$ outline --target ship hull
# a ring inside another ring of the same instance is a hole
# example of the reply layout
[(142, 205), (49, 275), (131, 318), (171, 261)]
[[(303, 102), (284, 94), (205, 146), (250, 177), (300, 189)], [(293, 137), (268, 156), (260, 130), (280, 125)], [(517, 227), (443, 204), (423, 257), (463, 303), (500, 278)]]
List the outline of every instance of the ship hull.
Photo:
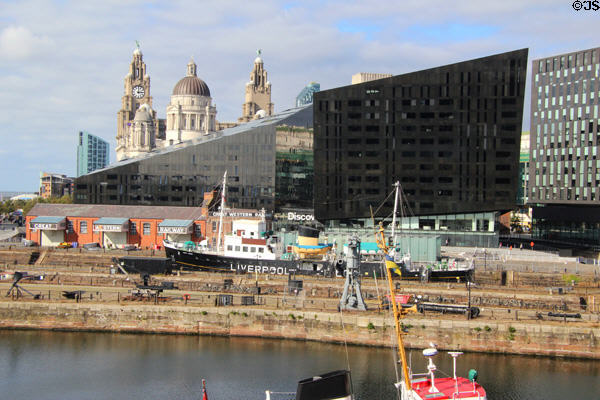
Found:
[[(233, 257), (176, 248), (165, 246), (166, 256), (173, 261), (184, 270), (195, 270), (219, 272), (238, 273), (242, 274), (249, 273), (283, 275), (343, 276), (345, 267), (343, 263), (335, 265), (327, 261), (300, 259), (302, 260), (271, 260)], [(428, 281), (467, 281), (473, 273), (472, 269), (436, 270), (408, 269), (404, 264), (398, 263), (402, 274), (400, 279), (408, 279)], [(381, 262), (362, 262), (359, 267), (361, 276), (366, 277), (381, 277), (385, 272)]]
[(253, 273), (279, 275), (303, 275), (332, 276), (334, 273), (334, 269), (330, 263), (326, 261), (310, 260), (273, 260), (230, 257), (227, 256), (172, 248), (165, 245), (166, 256), (171, 259), (183, 269), (190, 270), (196, 270), (220, 272), (241, 273)]
[[(398, 263), (401, 273), (401, 278), (394, 274), (393, 276), (398, 278), (410, 280), (435, 281), (466, 281), (471, 279), (473, 272), (473, 268), (463, 269), (408, 269), (403, 263)], [(384, 272), (382, 265), (382, 262), (363, 262), (360, 265), (361, 276), (366, 276), (373, 277), (374, 273), (380, 278)]]

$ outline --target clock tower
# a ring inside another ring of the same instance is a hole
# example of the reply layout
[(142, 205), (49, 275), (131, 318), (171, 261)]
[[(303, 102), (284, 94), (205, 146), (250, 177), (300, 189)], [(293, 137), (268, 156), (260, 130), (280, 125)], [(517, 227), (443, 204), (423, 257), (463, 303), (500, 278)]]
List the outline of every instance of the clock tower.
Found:
[[(133, 53), (133, 58), (129, 67), (129, 71), (124, 80), (124, 94), (122, 97), (122, 103), (121, 108), (118, 113), (117, 140), (117, 146), (116, 150), (118, 155), (120, 149), (126, 142), (126, 138), (135, 116), (136, 112), (142, 104), (147, 104), (152, 108), (152, 98), (150, 95), (150, 78), (146, 72), (146, 65), (143, 60), (143, 56), (138, 42), (137, 46)], [(152, 119), (156, 119), (156, 115), (152, 115)]]

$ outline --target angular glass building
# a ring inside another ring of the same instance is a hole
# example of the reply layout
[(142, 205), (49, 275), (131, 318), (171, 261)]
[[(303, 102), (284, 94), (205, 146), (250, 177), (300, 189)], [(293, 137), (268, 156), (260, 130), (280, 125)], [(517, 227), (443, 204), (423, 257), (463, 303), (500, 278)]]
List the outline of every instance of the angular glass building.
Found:
[(204, 193), (214, 189), (222, 184), (224, 173), (227, 169), (227, 204), (233, 208), (263, 208), (272, 213), (278, 205), (295, 208), (312, 207), (312, 158), (311, 154), (313, 137), (312, 130), (313, 106), (305, 106), (207, 135), (200, 139), (196, 139), (157, 150), (139, 158), (124, 160), (76, 179), (74, 201), (78, 203), (99, 204), (186, 206), (196, 206), (202, 203)]
[(296, 107), (299, 107), (305, 105), (311, 104), (313, 101), (314, 92), (315, 93), (320, 91), (320, 84), (316, 82), (311, 82), (300, 92), (296, 98)]
[(109, 143), (102, 139), (85, 131), (80, 131), (79, 133), (77, 151), (77, 176), (84, 175), (98, 169), (106, 167), (109, 163)]
[[(319, 92), (314, 96), (315, 217), (320, 220), (357, 221), (370, 219), (370, 208), (383, 204), (377, 215), (390, 216), (393, 209), (393, 197), (388, 197), (396, 180), (401, 182), (408, 211), (414, 216), (405, 220), (406, 229), (418, 229), (437, 232), (443, 235), (448, 231), (494, 233), (495, 213), (515, 208), (520, 183), (519, 172), (520, 141), (528, 49), (516, 51)], [(462, 244), (486, 244), (490, 239), (457, 237)]]
[(529, 203), (533, 209), (533, 234), (535, 238), (563, 244), (600, 246), (600, 162), (599, 156), (600, 136), (599, 96), (600, 92), (600, 47), (534, 60), (532, 65), (531, 128), (530, 140), (531, 160), (529, 167)]

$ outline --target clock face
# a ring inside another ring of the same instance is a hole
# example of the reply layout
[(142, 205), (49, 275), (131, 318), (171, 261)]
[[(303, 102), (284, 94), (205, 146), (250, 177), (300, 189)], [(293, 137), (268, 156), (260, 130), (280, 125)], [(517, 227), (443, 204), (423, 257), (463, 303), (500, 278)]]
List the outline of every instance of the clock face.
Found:
[(144, 97), (145, 93), (145, 91), (143, 87), (138, 85), (138, 86), (133, 87), (132, 92), (133, 96), (138, 99), (140, 99)]

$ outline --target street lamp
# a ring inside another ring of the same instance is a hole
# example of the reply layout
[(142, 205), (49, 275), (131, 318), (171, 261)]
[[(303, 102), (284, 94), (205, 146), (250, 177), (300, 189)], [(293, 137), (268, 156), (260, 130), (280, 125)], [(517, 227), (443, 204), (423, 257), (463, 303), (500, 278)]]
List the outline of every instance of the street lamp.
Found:
[(471, 282), (469, 277), (467, 277), (466, 286), (468, 294), (468, 300), (467, 319), (470, 320), (471, 318), (471, 286), (473, 286), (476, 284), (473, 282)]
[(484, 249), (484, 271), (487, 271), (487, 249)]

